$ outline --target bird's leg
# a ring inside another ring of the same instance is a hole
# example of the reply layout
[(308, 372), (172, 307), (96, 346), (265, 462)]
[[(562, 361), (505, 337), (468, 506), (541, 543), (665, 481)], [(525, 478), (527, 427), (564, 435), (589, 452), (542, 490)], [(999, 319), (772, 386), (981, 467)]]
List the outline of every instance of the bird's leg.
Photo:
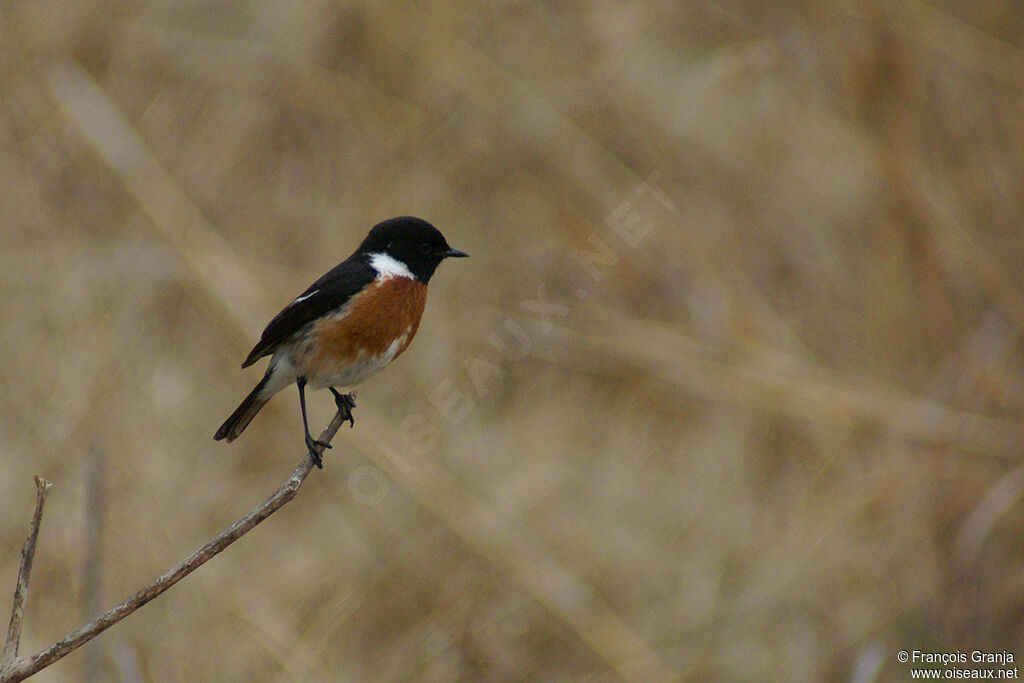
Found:
[(350, 422), (350, 427), (354, 427), (354, 418), (352, 414), (352, 410), (355, 406), (355, 391), (347, 394), (342, 394), (333, 387), (328, 387), (334, 396), (337, 408), (342, 417), (342, 421), (347, 420)]
[(298, 377), (297, 384), (300, 401), (300, 405), (304, 428), (305, 438), (305, 442), (314, 463), (318, 468), (322, 469), (322, 459), (316, 448), (318, 446), (325, 448), (332, 448), (329, 443), (313, 439), (309, 432), (305, 399), (305, 393), (306, 377)]

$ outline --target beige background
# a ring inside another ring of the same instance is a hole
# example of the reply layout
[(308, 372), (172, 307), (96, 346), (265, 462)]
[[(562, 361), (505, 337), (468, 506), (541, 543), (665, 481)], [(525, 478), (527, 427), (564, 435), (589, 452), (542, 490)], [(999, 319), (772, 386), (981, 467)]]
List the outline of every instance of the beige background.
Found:
[[(207, 2), (72, 2), (48, 0), (0, 4), (0, 590), (9, 597), (39, 473), (54, 481), (33, 576), (22, 652), (35, 652), (140, 587), (268, 496), (303, 456), (296, 392), (282, 392), (235, 444), (213, 443), (211, 436), (264, 370), (237, 367), (272, 314), (350, 252), (374, 222), (400, 213), (427, 217), (473, 258), (442, 264), (416, 341), (388, 371), (360, 387), (355, 429), (344, 429), (294, 502), (173, 590), (38, 678), (169, 681), (218, 680), (589, 679), (905, 680), (897, 651), (1009, 651), (1024, 658), (1021, 507), (1024, 140), (1024, 14), (1016, 2), (447, 3)], [(330, 395), (311, 394), (313, 425), (330, 419)]]

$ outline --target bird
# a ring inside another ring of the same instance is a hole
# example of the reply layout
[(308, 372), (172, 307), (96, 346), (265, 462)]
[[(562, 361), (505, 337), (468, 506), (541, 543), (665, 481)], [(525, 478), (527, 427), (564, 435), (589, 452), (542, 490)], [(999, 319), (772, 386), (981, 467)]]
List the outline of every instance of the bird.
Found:
[(404, 215), (377, 223), (351, 256), (324, 274), (277, 314), (264, 329), (260, 338), (240, 367), (247, 368), (266, 355), (271, 357), (263, 378), (215, 433), (214, 439), (230, 442), (237, 438), (271, 397), (293, 383), (297, 385), (306, 446), (315, 465), (322, 469), (322, 461), (316, 447), (330, 448), (329, 444), (313, 439), (308, 428), (305, 387), (330, 389), (342, 418), (354, 426), (354, 394), (343, 394), (337, 389), (352, 387), (377, 374), (406, 350), (417, 331), (426, 302), (428, 283), (442, 260), (469, 255), (450, 246), (440, 231), (424, 219)]

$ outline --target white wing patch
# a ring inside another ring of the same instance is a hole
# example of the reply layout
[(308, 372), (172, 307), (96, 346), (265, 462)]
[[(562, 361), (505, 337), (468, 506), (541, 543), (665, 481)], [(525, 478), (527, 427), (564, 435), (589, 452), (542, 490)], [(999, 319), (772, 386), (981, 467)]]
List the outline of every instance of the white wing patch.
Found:
[(378, 278), (397, 277), (402, 277), (414, 279), (414, 276), (408, 268), (406, 264), (383, 252), (378, 252), (370, 254), (370, 264), (378, 272)]
[(292, 303), (292, 305), (296, 304), (308, 299), (316, 294), (320, 290), (316, 289), (315, 290), (300, 296), (295, 299)]

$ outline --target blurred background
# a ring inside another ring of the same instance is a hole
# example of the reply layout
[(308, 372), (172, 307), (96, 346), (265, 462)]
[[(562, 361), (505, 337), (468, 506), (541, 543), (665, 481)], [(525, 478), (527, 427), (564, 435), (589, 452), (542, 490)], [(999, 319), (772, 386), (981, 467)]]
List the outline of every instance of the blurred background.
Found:
[[(39, 473), (52, 481), (26, 613), (23, 655), (42, 649), (150, 581), (270, 495), (304, 457), (296, 392), (282, 391), (236, 443), (214, 443), (211, 435), (263, 373), (238, 366), (274, 313), (353, 250), (374, 222), (403, 213), (428, 218), (472, 258), (441, 265), (416, 342), (389, 370), (360, 387), (354, 429), (343, 428), (294, 501), (168, 593), (39, 676), (39, 680), (191, 681), (196, 680), (906, 680), (898, 650), (1009, 652), (1024, 659), (1023, 355), (1024, 307), (1024, 9), (1009, 0), (933, 1), (457, 3), (195, 2), (24, 0), (0, 5), (0, 463), (0, 591), (11, 594)], [(311, 394), (311, 424), (317, 433), (334, 412), (329, 393)]]

